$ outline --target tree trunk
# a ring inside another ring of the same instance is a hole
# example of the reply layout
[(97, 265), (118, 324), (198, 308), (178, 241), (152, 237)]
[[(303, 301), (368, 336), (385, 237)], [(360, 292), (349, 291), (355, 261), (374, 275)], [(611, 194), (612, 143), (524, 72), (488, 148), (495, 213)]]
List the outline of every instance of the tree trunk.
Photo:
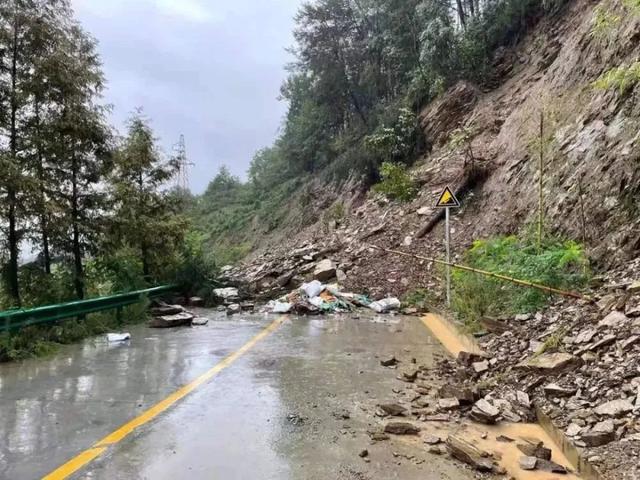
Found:
[(51, 262), (49, 246), (48, 219), (46, 209), (45, 180), (44, 175), (44, 160), (42, 152), (42, 146), (40, 132), (40, 102), (36, 98), (34, 106), (36, 126), (37, 146), (37, 151), (38, 161), (37, 166), (38, 170), (39, 192), (38, 205), (40, 217), (40, 230), (45, 273), (50, 275), (51, 271)]
[(9, 267), (8, 271), (9, 291), (12, 298), (17, 306), (21, 306), (21, 302), (18, 276), (19, 248), (19, 241), (17, 229), (17, 215), (16, 213), (17, 201), (16, 187), (14, 183), (17, 179), (13, 176), (19, 174), (17, 154), (17, 74), (18, 38), (18, 21), (17, 14), (14, 18), (13, 33), (13, 46), (11, 72), (11, 103), (10, 148), (12, 160), (15, 171), (10, 173), (7, 189), (8, 204), (8, 213), (9, 233), (8, 237), (9, 249)]
[(458, 14), (460, 23), (463, 29), (466, 29), (466, 16), (464, 8), (462, 2), (462, 0), (456, 0)]
[(78, 197), (78, 181), (77, 162), (74, 156), (72, 162), (72, 218), (73, 240), (72, 250), (74, 258), (74, 285), (78, 299), (84, 299), (84, 284), (82, 258), (82, 251), (80, 243), (79, 220)]

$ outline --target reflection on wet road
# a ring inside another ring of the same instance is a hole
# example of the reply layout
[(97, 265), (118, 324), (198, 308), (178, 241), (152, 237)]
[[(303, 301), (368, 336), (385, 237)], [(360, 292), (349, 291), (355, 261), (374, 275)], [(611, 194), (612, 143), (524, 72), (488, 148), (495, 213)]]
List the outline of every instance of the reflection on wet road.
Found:
[[(443, 354), (418, 319), (395, 317), (359, 318), (346, 316), (321, 319), (291, 318), (225, 370), (172, 407), (113, 446), (73, 478), (102, 479), (213, 479), (286, 479), (343, 478), (464, 479), (473, 477), (444, 458), (429, 458), (421, 447), (389, 442), (371, 446), (366, 431), (378, 423), (369, 415), (376, 403), (386, 400), (398, 382), (381, 367), (376, 355), (407, 353), (424, 363), (433, 362), (433, 354)], [(152, 330), (142, 326), (131, 327), (131, 344), (109, 346), (96, 340), (68, 348), (53, 358), (0, 366), (0, 478), (15, 480), (40, 478), (180, 388), (241, 347), (275, 318), (259, 315), (228, 318), (211, 312), (209, 326), (168, 330)], [(399, 462), (391, 452), (408, 450), (414, 461)], [(366, 464), (357, 453), (368, 447), (371, 461)]]

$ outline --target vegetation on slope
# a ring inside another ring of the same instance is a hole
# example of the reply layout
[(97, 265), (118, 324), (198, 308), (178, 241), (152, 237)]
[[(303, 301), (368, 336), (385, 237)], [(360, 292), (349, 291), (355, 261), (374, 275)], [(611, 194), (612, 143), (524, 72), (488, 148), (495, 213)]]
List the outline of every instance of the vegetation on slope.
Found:
[(231, 259), (241, 255), (251, 242), (249, 231), (258, 224), (263, 232), (275, 229), (291, 208), (306, 207), (303, 187), (311, 177), (326, 182), (342, 182), (349, 178), (361, 178), (367, 186), (380, 180), (379, 166), (384, 162), (410, 164), (424, 148), (417, 121), (417, 114), (423, 106), (457, 81), (465, 78), (480, 85), (491, 83), (491, 70), (494, 51), (501, 46), (515, 44), (527, 29), (543, 15), (562, 6), (564, 0), (457, 0), (315, 0), (303, 4), (296, 17), (294, 61), (288, 68), (289, 75), (281, 89), (281, 97), (290, 105), (281, 133), (273, 145), (257, 153), (250, 166), (247, 183), (242, 183), (223, 169), (199, 199), (193, 213), (198, 223), (208, 225), (204, 230), (209, 245)]
[[(515, 235), (484, 240), (477, 240), (465, 254), (463, 263), (471, 267), (555, 288), (574, 290), (584, 286), (588, 278), (588, 263), (582, 247), (574, 242), (563, 242), (553, 239), (545, 239), (540, 246), (537, 239), (529, 238), (518, 239)], [(534, 312), (546, 304), (550, 295), (534, 288), (527, 288), (468, 271), (454, 270), (452, 278), (454, 289), (452, 306), (470, 330), (479, 329), (479, 320), (484, 317), (497, 317), (504, 315)]]

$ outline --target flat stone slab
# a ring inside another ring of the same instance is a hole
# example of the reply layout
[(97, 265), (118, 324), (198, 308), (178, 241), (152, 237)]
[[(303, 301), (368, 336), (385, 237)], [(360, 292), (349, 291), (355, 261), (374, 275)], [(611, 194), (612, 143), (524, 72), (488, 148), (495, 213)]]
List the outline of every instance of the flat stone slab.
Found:
[(595, 412), (598, 415), (604, 416), (619, 417), (631, 412), (634, 408), (633, 404), (628, 400), (619, 399), (607, 402), (606, 402), (596, 407)]
[(150, 320), (148, 324), (150, 328), (173, 328), (175, 327), (191, 325), (194, 318), (193, 314), (187, 312), (183, 312), (175, 315), (168, 315), (156, 317)]
[(517, 365), (516, 367), (522, 369), (526, 369), (538, 371), (542, 373), (557, 373), (578, 367), (582, 363), (581, 359), (573, 355), (567, 353), (557, 352), (559, 353), (544, 354), (532, 357)]

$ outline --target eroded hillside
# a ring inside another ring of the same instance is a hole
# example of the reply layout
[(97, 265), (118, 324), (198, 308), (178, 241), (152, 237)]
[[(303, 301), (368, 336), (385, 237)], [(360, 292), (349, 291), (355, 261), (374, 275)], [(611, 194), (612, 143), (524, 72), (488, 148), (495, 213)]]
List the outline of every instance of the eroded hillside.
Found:
[[(463, 165), (473, 163), (489, 172), (485, 181), (477, 182), (463, 200), (463, 208), (454, 216), (453, 246), (458, 255), (475, 239), (503, 233), (516, 233), (532, 226), (537, 221), (541, 111), (544, 123), (543, 143), (545, 172), (543, 179), (546, 228), (556, 235), (582, 241), (598, 266), (610, 266), (637, 255), (640, 248), (640, 152), (638, 145), (640, 94), (636, 87), (622, 94), (616, 89), (596, 89), (593, 84), (606, 70), (634, 61), (639, 51), (640, 16), (630, 14), (622, 5), (606, 2), (621, 19), (619, 26), (599, 35), (594, 34), (594, 11), (599, 3), (575, 0), (562, 11), (541, 21), (516, 48), (496, 51), (494, 66), (500, 85), (487, 92), (462, 81), (424, 109), (419, 117), (429, 152), (417, 161), (412, 171), (421, 186), (417, 199), (407, 204), (391, 202), (371, 191), (365, 193), (356, 182), (346, 182), (341, 189), (315, 183), (305, 187), (304, 195), (311, 199), (300, 205), (302, 193), (292, 196), (290, 214), (270, 235), (261, 236), (250, 264), (264, 266), (255, 278), (264, 286), (302, 261), (289, 258), (293, 248), (312, 244), (319, 250), (330, 249), (347, 274), (346, 286), (378, 295), (389, 293), (400, 295), (410, 287), (438, 285), (428, 266), (417, 264), (414, 260), (384, 256), (367, 246), (371, 243), (427, 255), (441, 255), (443, 230), (441, 223), (421, 238), (415, 237), (436, 212), (431, 208), (444, 185), (459, 186), (466, 177)], [(454, 147), (451, 138), (462, 133), (465, 138)]]

